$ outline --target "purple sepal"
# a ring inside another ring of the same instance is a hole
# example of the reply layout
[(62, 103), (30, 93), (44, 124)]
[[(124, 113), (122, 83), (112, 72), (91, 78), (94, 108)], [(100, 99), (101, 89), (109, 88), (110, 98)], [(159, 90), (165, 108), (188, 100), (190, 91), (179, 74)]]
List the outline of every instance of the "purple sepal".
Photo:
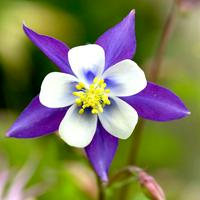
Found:
[(118, 139), (115, 137), (111, 135), (106, 131), (105, 130), (100, 123), (99, 121), (98, 124), (96, 132), (94, 137), (91, 143), (85, 148), (86, 152), (88, 158), (95, 170), (97, 174), (101, 179), (102, 181), (107, 182), (108, 180), (108, 172), (112, 161), (117, 149), (118, 145)]
[(43, 136), (58, 130), (59, 125), (65, 114), (67, 110), (67, 108), (63, 108), (55, 109), (48, 108), (42, 105), (41, 104), (39, 100), (38, 96), (36, 96), (25, 109), (18, 118), (9, 130), (8, 129), (7, 135), (8, 137), (23, 138), (31, 138)]
[(170, 90), (155, 84), (149, 82), (144, 90), (137, 94), (132, 96), (127, 97), (123, 97), (120, 99), (122, 99), (135, 108), (138, 113), (139, 116), (145, 119), (157, 121), (167, 121), (179, 119), (184, 117), (190, 114), (190, 113), (182, 101), (172, 92)]
[(135, 25), (135, 12), (136, 11), (132, 10), (127, 17), (122, 20), (122, 21), (112, 28), (107, 31), (101, 36), (100, 36), (96, 42), (96, 43), (104, 48), (106, 58), (105, 69), (106, 69), (122, 60), (127, 59), (132, 59), (135, 53), (136, 49)]
[(24, 25), (23, 26), (24, 31), (28, 37), (43, 53), (59, 67), (61, 71), (66, 73), (73, 74), (73, 73), (68, 62), (68, 54), (69, 48), (67, 45), (60, 41), (54, 38), (47, 36), (39, 34), (35, 32), (29, 28)]

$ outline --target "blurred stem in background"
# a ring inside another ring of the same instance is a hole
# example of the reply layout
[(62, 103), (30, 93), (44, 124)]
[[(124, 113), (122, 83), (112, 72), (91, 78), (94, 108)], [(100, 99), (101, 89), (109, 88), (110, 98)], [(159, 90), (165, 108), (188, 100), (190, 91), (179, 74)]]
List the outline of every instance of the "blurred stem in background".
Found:
[[(161, 67), (164, 55), (164, 53), (166, 49), (173, 27), (176, 17), (176, 4), (175, 0), (173, 0), (172, 3), (170, 10), (163, 28), (160, 41), (155, 55), (149, 70), (148, 76), (148, 80), (156, 83), (157, 82)], [(136, 164), (137, 158), (138, 155), (141, 142), (143, 129), (145, 124), (145, 120), (141, 119), (138, 124), (134, 132), (134, 137), (131, 143), (127, 163), (127, 165), (132, 165)], [(130, 184), (129, 185), (125, 185), (121, 190), (119, 196), (119, 200), (123, 199), (124, 200), (128, 199), (129, 188)]]
[(176, 18), (176, 2), (174, 1), (173, 0), (169, 15), (168, 16), (164, 26), (160, 41), (159, 45), (150, 69), (149, 76), (149, 80), (153, 82), (157, 82), (159, 73), (161, 68), (161, 66), (163, 59), (164, 53), (173, 28), (174, 22)]
[[(160, 72), (164, 54), (165, 50), (167, 46), (168, 41), (171, 34), (175, 19), (176, 19), (176, 2), (173, 0), (171, 8), (168, 16), (164, 25), (161, 37), (156, 53), (149, 70), (148, 76), (148, 80), (155, 83), (158, 81), (158, 77)], [(127, 163), (130, 164), (135, 164), (136, 162), (137, 157), (141, 141), (141, 135), (143, 130), (144, 124), (144, 120), (140, 120), (138, 124), (136, 131), (135, 129), (134, 137), (135, 137), (131, 146), (132, 148), (130, 151)]]

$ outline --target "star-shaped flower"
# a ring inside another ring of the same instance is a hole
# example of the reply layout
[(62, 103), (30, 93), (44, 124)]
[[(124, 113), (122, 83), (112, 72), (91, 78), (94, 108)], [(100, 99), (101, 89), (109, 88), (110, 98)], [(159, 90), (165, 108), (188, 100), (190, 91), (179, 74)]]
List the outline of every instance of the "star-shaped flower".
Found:
[(158, 121), (166, 121), (178, 119), (187, 116), (189, 112), (182, 102), (177, 96), (167, 89), (147, 81), (143, 72), (136, 63), (131, 60), (136, 50), (135, 27), (135, 12), (131, 11), (128, 16), (115, 26), (106, 32), (93, 44), (75, 47), (70, 49), (63, 43), (58, 40), (48, 36), (38, 34), (24, 25), (23, 28), (26, 34), (33, 43), (37, 46), (60, 68), (61, 72), (53, 72), (47, 75), (42, 84), (39, 96), (35, 97), (19, 117), (7, 133), (7, 136), (18, 138), (30, 138), (42, 136), (58, 130), (60, 136), (67, 144), (77, 147), (85, 147), (87, 155), (94, 168), (103, 181), (108, 181), (107, 173), (112, 160), (118, 145), (118, 138), (125, 139), (129, 137), (137, 124), (138, 116), (146, 119)]

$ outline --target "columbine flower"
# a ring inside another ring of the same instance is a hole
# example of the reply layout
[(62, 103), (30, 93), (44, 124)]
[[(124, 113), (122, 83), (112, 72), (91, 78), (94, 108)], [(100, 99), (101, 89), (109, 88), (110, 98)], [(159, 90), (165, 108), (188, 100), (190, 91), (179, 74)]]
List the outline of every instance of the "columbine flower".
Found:
[(125, 139), (129, 137), (134, 129), (139, 116), (146, 119), (158, 121), (168, 121), (184, 117), (189, 114), (188, 110), (177, 96), (167, 89), (152, 83), (147, 83), (143, 71), (138, 67), (136, 63), (130, 60), (133, 56), (136, 48), (135, 29), (135, 12), (131, 11), (127, 17), (121, 22), (103, 34), (95, 43), (70, 49), (63, 43), (55, 39), (48, 36), (38, 34), (24, 25), (23, 27), (26, 34), (33, 43), (37, 46), (59, 67), (62, 72), (54, 72), (47, 75), (42, 84), (39, 96), (35, 97), (7, 133), (7, 136), (18, 138), (30, 138), (42, 136), (58, 130), (61, 138), (67, 143), (73, 146), (80, 147), (86, 147), (86, 152), (89, 159), (96, 171), (103, 181), (107, 181), (107, 173), (112, 160), (118, 145), (118, 138)]

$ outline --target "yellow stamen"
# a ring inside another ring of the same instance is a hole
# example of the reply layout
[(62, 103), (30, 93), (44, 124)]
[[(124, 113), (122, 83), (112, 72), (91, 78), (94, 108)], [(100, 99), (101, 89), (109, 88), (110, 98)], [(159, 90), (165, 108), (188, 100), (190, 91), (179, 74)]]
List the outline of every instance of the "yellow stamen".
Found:
[(98, 114), (98, 110), (96, 109), (92, 109), (92, 114)]
[(78, 106), (81, 106), (82, 104), (81, 98), (80, 100), (78, 97), (75, 101)]
[(105, 106), (110, 104), (111, 103), (108, 96), (108, 93), (110, 93), (110, 89), (106, 89), (106, 85), (107, 86), (103, 79), (98, 79), (100, 78), (95, 77), (92, 84), (87, 88), (86, 89), (85, 85), (81, 82), (76, 85), (76, 89), (79, 91), (73, 92), (74, 97), (75, 96), (78, 97), (75, 101), (78, 106), (82, 106), (81, 107), (79, 111), (80, 114), (83, 114), (86, 108), (90, 108), (91, 109), (91, 113), (94, 114), (102, 113)]
[(83, 114), (84, 113), (84, 109), (80, 109), (79, 112), (79, 114)]
[(85, 87), (84, 83), (80, 82), (76, 85), (76, 89), (78, 90), (82, 90), (84, 87), (85, 89)]
[(105, 91), (106, 93), (110, 93), (110, 89), (106, 89)]

